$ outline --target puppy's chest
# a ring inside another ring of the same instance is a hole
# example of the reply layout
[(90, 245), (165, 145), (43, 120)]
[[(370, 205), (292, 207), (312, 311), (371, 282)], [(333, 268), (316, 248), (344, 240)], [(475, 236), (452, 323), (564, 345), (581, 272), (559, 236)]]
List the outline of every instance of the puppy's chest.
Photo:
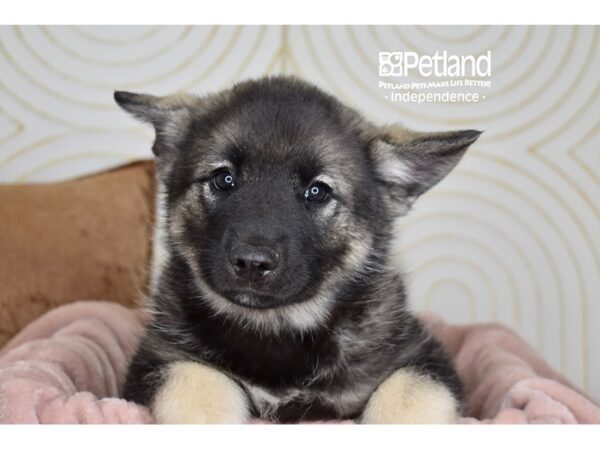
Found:
[(375, 387), (373, 383), (361, 384), (333, 389), (289, 388), (279, 390), (275, 392), (266, 389), (246, 382), (241, 382), (249, 397), (251, 409), (254, 416), (265, 420), (283, 423), (295, 423), (299, 421), (331, 420), (356, 418), (361, 412)]
[(221, 356), (213, 362), (233, 376), (244, 388), (249, 398), (252, 411), (256, 417), (277, 422), (296, 422), (302, 420), (319, 420), (353, 418), (359, 415), (370, 396), (382, 378), (390, 361), (377, 350), (364, 348), (356, 335), (350, 339), (344, 334), (311, 336), (309, 340), (257, 338), (237, 341), (230, 336), (215, 353)]
[[(281, 370), (273, 369), (268, 378), (269, 382), (264, 384), (260, 378), (249, 379), (241, 377), (238, 381), (242, 384), (249, 397), (254, 416), (267, 420), (285, 423), (306, 420), (325, 420), (354, 418), (359, 415), (380, 380), (379, 373), (383, 374), (374, 363), (372, 354), (364, 359), (357, 358), (347, 361), (342, 349), (336, 348), (336, 355), (325, 353), (319, 358), (314, 356), (306, 360), (312, 361), (310, 365), (298, 364), (298, 361), (281, 361), (282, 365)], [(295, 378), (289, 378), (289, 370), (284, 366), (295, 367)], [(280, 376), (281, 383), (274, 383), (273, 375)]]
[(246, 380), (252, 384), (266, 387), (273, 390), (281, 390), (286, 388), (309, 384), (325, 370), (329, 370), (337, 365), (339, 350), (336, 342), (323, 336), (300, 338), (293, 336), (264, 336), (229, 333), (229, 335), (213, 335), (208, 339), (204, 340), (200, 349), (204, 350), (209, 349), (212, 357), (207, 361), (217, 366), (241, 380)]

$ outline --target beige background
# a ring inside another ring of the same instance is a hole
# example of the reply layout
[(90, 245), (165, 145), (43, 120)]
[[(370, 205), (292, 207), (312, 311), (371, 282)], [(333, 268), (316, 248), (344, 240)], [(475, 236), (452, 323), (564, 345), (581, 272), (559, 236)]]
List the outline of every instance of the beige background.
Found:
[[(180, 90), (202, 93), (230, 85), (233, 81), (269, 73), (295, 73), (315, 82), (381, 122), (401, 121), (417, 129), (479, 128), (487, 131), (453, 174), (421, 200), (405, 223), (397, 250), (410, 277), (415, 308), (435, 310), (452, 322), (497, 320), (517, 330), (573, 382), (600, 399), (600, 56), (598, 27), (200, 27), (0, 27), (0, 182), (31, 182), (66, 179), (150, 156), (151, 131), (124, 115), (112, 102), (112, 89), (119, 88), (162, 94)], [(437, 51), (480, 54), (492, 49), (492, 86), (480, 104), (410, 105), (389, 103), (378, 88), (378, 51), (410, 50), (429, 55)]]

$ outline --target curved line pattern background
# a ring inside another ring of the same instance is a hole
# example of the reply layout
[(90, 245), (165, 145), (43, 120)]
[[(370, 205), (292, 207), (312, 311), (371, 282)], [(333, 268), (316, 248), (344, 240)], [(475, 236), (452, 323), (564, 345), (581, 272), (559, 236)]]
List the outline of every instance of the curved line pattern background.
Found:
[[(131, 160), (150, 157), (151, 131), (126, 117), (112, 102), (112, 90), (118, 88), (164, 94), (180, 89), (203, 94), (248, 77), (277, 73), (295, 73), (314, 82), (380, 122), (401, 121), (409, 127), (426, 130), (468, 127), (487, 131), (450, 176), (421, 199), (407, 218), (401, 220), (393, 257), (409, 275), (414, 307), (432, 310), (455, 322), (496, 320), (518, 331), (567, 377), (594, 396), (600, 398), (600, 144), (600, 27), (498, 26), (334, 26), (330, 27), (226, 26), (133, 26), (61, 27), (29, 26), (25, 27), (0, 27), (0, 182), (36, 182), (67, 179), (120, 165)], [(486, 91), (486, 100), (476, 104), (403, 104), (387, 102), (378, 87), (378, 51), (411, 50), (426, 54), (444, 50), (459, 54), (479, 54), (491, 49), (493, 57), (492, 87)]]

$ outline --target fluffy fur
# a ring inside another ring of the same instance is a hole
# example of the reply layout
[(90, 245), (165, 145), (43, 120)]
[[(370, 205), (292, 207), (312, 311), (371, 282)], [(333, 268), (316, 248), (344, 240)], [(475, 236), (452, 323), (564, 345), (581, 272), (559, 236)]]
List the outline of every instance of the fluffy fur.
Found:
[[(163, 97), (117, 92), (114, 98), (123, 108), (156, 127), (156, 138), (153, 148), (156, 157), (162, 217), (157, 235), (161, 240), (149, 305), (154, 316), (129, 370), (124, 397), (151, 406), (161, 421), (232, 422), (244, 417), (234, 407), (228, 417), (210, 412), (216, 395), (229, 400), (239, 386), (253, 416), (280, 422), (317, 419), (354, 418), (376, 421), (445, 421), (454, 416), (447, 411), (458, 406), (462, 388), (445, 351), (406, 308), (406, 296), (401, 275), (389, 266), (388, 255), (395, 220), (407, 212), (414, 200), (446, 175), (481, 133), (472, 130), (440, 133), (416, 133), (397, 126), (379, 127), (319, 89), (296, 78), (274, 77), (243, 82), (226, 91), (202, 97), (183, 95)], [(322, 202), (311, 201), (307, 189), (317, 186), (328, 193)], [(232, 176), (232, 188), (220, 189), (215, 180), (222, 173)], [(250, 249), (242, 259), (234, 255), (240, 248)], [(178, 407), (188, 390), (190, 403)], [(211, 382), (214, 370), (225, 378)], [(381, 406), (396, 405), (383, 415)]]

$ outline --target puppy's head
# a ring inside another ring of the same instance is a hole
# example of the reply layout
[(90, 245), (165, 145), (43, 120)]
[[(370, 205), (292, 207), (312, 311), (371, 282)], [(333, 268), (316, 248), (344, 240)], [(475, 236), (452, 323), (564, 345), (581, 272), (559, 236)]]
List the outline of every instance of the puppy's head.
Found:
[(377, 127), (364, 120), (359, 114), (313, 86), (294, 78), (274, 77), (240, 83), (224, 92), (203, 97), (185, 95), (160, 97), (122, 92), (114, 93), (117, 104), (155, 127), (156, 139), (153, 147), (164, 201), (168, 250), (182, 258), (194, 275), (194, 282), (214, 311), (257, 324), (275, 327), (287, 323), (300, 328), (308, 328), (324, 320), (342, 298), (336, 296), (344, 284), (365, 277), (385, 264), (387, 243), (392, 220), (405, 213), (416, 198), (444, 177), (457, 163), (469, 145), (481, 134), (473, 130), (441, 133), (414, 133), (397, 126)]

